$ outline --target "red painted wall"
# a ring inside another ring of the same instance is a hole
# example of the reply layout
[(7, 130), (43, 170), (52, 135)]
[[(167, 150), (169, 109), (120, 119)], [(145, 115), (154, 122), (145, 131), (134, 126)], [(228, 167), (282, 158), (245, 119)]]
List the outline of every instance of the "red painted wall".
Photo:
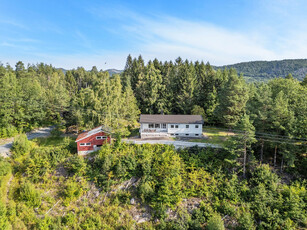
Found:
[[(106, 140), (99, 139), (101, 140), (96, 140), (96, 137), (99, 136), (108, 136), (104, 132), (99, 132), (101, 133), (98, 133), (83, 139), (78, 142), (77, 141), (77, 146), (78, 152), (81, 151), (85, 151), (92, 150), (95, 148), (92, 146), (97, 145), (101, 145), (105, 143), (110, 143), (110, 139), (109, 135)], [(89, 146), (80, 146), (81, 143), (91, 143), (91, 145)]]

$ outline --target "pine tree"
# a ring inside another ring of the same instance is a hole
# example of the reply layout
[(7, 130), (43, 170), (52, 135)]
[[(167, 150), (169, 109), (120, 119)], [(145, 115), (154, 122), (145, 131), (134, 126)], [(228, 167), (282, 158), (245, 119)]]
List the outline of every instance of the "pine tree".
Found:
[(220, 122), (227, 127), (231, 128), (235, 126), (239, 120), (242, 115), (244, 114), (245, 108), (246, 103), (248, 99), (248, 89), (246, 84), (242, 76), (238, 77), (235, 70), (230, 70), (229, 74), (230, 74), (229, 78), (224, 87), (220, 92), (218, 96), (219, 105), (216, 108), (215, 113), (217, 117), (219, 117)]
[(190, 63), (186, 60), (184, 63), (179, 65), (178, 68), (178, 73), (176, 77), (177, 79), (177, 87), (178, 91), (174, 92), (177, 108), (177, 112), (180, 113), (186, 114), (190, 114), (194, 103), (194, 93), (196, 81), (196, 76), (194, 67), (192, 63)]
[(255, 129), (250, 120), (248, 115), (244, 114), (241, 118), (237, 124), (236, 129), (240, 130), (240, 133), (236, 134), (237, 136), (236, 138), (238, 139), (239, 143), (243, 144), (243, 146), (240, 146), (243, 153), (243, 176), (245, 179), (246, 175), (246, 169), (247, 155), (247, 151), (251, 146), (251, 144), (256, 142), (255, 135)]

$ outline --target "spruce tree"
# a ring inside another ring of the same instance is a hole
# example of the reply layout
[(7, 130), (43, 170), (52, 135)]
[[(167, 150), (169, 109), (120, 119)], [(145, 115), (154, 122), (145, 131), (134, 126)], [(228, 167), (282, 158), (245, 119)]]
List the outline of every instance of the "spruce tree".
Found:
[(245, 110), (245, 106), (248, 99), (248, 89), (246, 84), (242, 76), (238, 77), (237, 73), (233, 70), (230, 70), (229, 74), (229, 78), (222, 90), (220, 92), (218, 96), (219, 105), (216, 108), (215, 113), (218, 118), (222, 124), (229, 128), (233, 128), (237, 123), (242, 115), (244, 114)]

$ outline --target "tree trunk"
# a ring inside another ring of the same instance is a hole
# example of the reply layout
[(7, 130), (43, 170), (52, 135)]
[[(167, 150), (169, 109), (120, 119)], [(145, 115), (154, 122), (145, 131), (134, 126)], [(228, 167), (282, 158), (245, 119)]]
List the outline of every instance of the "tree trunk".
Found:
[(276, 163), (277, 153), (277, 145), (275, 145), (274, 159), (274, 167), (276, 167)]
[(264, 142), (262, 138), (261, 143), (261, 147), (260, 160), (260, 164), (262, 164), (263, 160), (263, 154)]
[(246, 178), (246, 139), (244, 142), (244, 152), (243, 167), (243, 177)]
[(281, 174), (283, 172), (283, 168), (284, 158), (282, 155), (281, 168), (280, 167)]

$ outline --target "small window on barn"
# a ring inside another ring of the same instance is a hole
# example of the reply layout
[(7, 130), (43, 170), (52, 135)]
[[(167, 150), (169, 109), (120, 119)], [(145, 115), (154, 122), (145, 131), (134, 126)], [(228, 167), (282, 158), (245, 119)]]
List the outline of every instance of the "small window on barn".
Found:
[(90, 143), (86, 143), (86, 146), (90, 146), (92, 144)]
[(189, 128), (189, 125), (186, 125), (186, 128)]
[(199, 136), (199, 134), (195, 134), (195, 136)]
[(165, 129), (166, 129), (166, 124), (162, 124), (162, 128)]
[(103, 139), (104, 140), (108, 138), (105, 136), (97, 136), (96, 139), (99, 140)]
[(189, 134), (184, 134), (187, 136), (189, 136)]
[(85, 143), (80, 143), (80, 146), (85, 146)]
[(154, 124), (149, 124), (149, 128), (154, 128)]
[(175, 128), (178, 128), (180, 126), (176, 125), (175, 124)]
[(199, 128), (199, 125), (195, 125), (195, 128)]
[(171, 125), (171, 128), (174, 128), (174, 125)]

